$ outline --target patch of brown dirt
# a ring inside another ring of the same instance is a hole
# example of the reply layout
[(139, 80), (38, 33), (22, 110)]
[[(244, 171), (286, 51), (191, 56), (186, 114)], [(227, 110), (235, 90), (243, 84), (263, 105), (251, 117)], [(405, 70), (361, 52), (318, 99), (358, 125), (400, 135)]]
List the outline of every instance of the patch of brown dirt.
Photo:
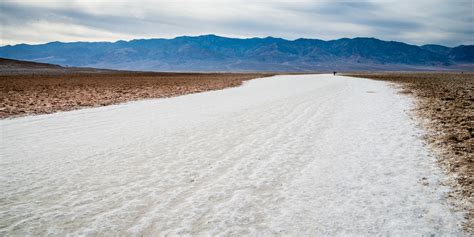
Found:
[(428, 132), (426, 139), (439, 155), (439, 162), (442, 168), (449, 174), (450, 180), (449, 184), (454, 188), (449, 198), (467, 213), (464, 227), (469, 232), (474, 232), (474, 113), (474, 73), (418, 73), (368, 73), (346, 74), (350, 76), (396, 82), (402, 86), (401, 93), (411, 94), (417, 99), (415, 112), (418, 117), (425, 121), (423, 125)]
[(72, 69), (64, 68), (56, 70), (48, 68), (49, 71), (31, 69), (27, 71), (23, 70), (10, 69), (5, 73), (0, 72), (0, 118), (16, 117), (31, 114), (44, 114), (81, 108), (102, 106), (144, 99), (169, 97), (212, 90), (217, 90), (241, 85), (243, 81), (261, 77), (271, 76), (271, 74), (247, 73), (164, 73), (142, 72), (127, 72), (104, 70), (84, 69)]

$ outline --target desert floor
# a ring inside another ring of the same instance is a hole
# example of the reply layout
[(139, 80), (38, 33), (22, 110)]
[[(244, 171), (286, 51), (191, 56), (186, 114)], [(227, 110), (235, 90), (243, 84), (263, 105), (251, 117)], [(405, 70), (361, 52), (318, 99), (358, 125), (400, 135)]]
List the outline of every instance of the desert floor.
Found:
[(424, 140), (426, 134), (411, 115), (415, 105), (412, 99), (387, 82), (328, 75), (291, 75), (247, 81), (240, 87), (156, 100), (150, 100), (50, 114), (0, 120), (2, 133), (0, 145), (2, 173), (0, 185), (1, 214), (0, 234), (114, 234), (271, 234), (302, 235), (369, 234), (419, 235), (442, 234), (451, 235), (460, 233), (464, 213), (448, 204), (449, 186), (440, 185), (446, 178)]
[(271, 74), (257, 73), (167, 73), (143, 72), (99, 71), (83, 71), (59, 69), (45, 70), (34, 70), (30, 69), (31, 73), (19, 72), (10, 72), (0, 71), (0, 118), (16, 117), (34, 114), (44, 114), (90, 107), (96, 107), (132, 101), (154, 98), (162, 98), (238, 86), (244, 81), (261, 77), (269, 76)]

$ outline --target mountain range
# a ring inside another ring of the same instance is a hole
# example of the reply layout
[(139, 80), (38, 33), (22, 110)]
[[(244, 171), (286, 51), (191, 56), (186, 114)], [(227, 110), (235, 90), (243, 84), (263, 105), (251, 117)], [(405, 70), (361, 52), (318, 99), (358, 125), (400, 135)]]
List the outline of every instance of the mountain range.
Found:
[(129, 70), (162, 71), (297, 71), (387, 70), (436, 70), (440, 69), (469, 70), (474, 70), (474, 45), (462, 45), (455, 47), (448, 47), (432, 44), (419, 46), (393, 41), (385, 41), (374, 38), (345, 38), (326, 41), (315, 39), (305, 39), (289, 40), (271, 37), (263, 38), (250, 38), (246, 39), (222, 37), (214, 35), (193, 36), (184, 36), (171, 39), (141, 39), (128, 41), (106, 42), (74, 42), (70, 43), (56, 42), (36, 45), (20, 44), (0, 47), (0, 57), (13, 59), (55, 64), (65, 66), (88, 67)]

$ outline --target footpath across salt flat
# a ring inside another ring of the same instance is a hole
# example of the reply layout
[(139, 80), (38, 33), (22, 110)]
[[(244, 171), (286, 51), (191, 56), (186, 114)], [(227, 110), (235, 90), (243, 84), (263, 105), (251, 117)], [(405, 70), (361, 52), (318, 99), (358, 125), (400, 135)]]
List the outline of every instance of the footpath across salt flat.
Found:
[(409, 115), (410, 99), (396, 93), (396, 89), (384, 82), (329, 75), (290, 75), (248, 81), (241, 87), (165, 99), (136, 102), (118, 105), (0, 121), (0, 235), (93, 234), (153, 235), (162, 234), (310, 235), (381, 234), (407, 235), (456, 234), (460, 231), (460, 214), (451, 211), (444, 198), (446, 188), (439, 185), (442, 175), (422, 141), (422, 133)]

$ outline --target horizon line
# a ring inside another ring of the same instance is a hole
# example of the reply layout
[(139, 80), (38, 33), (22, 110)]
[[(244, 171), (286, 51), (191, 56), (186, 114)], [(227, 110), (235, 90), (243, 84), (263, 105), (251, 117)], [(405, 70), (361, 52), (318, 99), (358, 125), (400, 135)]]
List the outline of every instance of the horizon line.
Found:
[(121, 39), (113, 41), (53, 41), (41, 43), (32, 43), (34, 44), (26, 43), (10, 44), (0, 45), (0, 47), (13, 47), (17, 46), (22, 45), (36, 46), (49, 44), (54, 43), (62, 43), (66, 44), (71, 43), (109, 43), (128, 42), (143, 40), (172, 40), (187, 37), (192, 38), (196, 38), (210, 36), (214, 36), (219, 38), (234, 39), (246, 40), (255, 39), (266, 39), (268, 38), (279, 39), (292, 42), (300, 40), (317, 40), (326, 42), (347, 39), (351, 40), (358, 39), (374, 39), (386, 42), (394, 42), (417, 46), (420, 47), (424, 46), (431, 45), (441, 46), (449, 48), (453, 48), (461, 46), (471, 46), (469, 45), (462, 44), (455, 46), (447, 46), (439, 44), (430, 43), (421, 45), (408, 43), (402, 41), (388, 40), (378, 38), (369, 36), (347, 37), (338, 38), (334, 39), (326, 40), (315, 38), (304, 38), (304, 37), (293, 39), (288, 39), (280, 37), (269, 36), (261, 37), (233, 37), (223, 36), (215, 34), (209, 33), (211, 34), (193, 35), (183, 35), (167, 38), (162, 37), (142, 38), (131, 39), (127, 40), (125, 39)]

